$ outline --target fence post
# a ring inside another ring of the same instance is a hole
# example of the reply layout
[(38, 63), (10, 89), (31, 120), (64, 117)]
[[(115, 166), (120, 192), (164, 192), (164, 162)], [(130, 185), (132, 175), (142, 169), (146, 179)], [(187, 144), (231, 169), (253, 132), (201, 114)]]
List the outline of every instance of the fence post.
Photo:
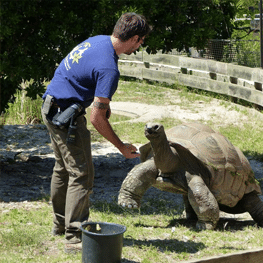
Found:
[(259, 7), (260, 11), (260, 38), (261, 54), (261, 68), (263, 68), (263, 26), (262, 11), (263, 13), (262, 6), (262, 0), (260, 0), (260, 9)]

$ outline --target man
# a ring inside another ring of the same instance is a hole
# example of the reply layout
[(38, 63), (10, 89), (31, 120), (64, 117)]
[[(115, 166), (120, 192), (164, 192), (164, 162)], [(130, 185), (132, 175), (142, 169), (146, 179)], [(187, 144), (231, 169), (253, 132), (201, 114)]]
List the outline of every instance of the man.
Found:
[[(81, 233), (79, 229), (82, 222), (88, 220), (89, 214), (89, 195), (92, 191), (94, 175), (91, 152), (90, 139), (90, 133), (86, 127), (86, 120), (83, 113), (85, 109), (93, 103), (90, 119), (96, 130), (114, 145), (127, 158), (134, 158), (139, 156), (134, 145), (123, 143), (113, 130), (108, 120), (110, 116), (110, 101), (117, 88), (119, 77), (118, 64), (118, 54), (130, 54), (137, 50), (143, 42), (145, 37), (149, 32), (149, 27), (145, 18), (141, 15), (133, 13), (124, 13), (115, 25), (112, 36), (97, 36), (89, 38), (74, 48), (62, 61), (56, 71), (52, 80), (43, 96), (42, 117), (49, 131), (56, 161), (53, 171), (51, 183), (51, 197), (54, 215), (53, 235), (65, 234), (65, 252), (81, 251)], [(70, 127), (68, 123), (61, 125), (57, 118), (70, 110), (75, 113), (71, 116)]]

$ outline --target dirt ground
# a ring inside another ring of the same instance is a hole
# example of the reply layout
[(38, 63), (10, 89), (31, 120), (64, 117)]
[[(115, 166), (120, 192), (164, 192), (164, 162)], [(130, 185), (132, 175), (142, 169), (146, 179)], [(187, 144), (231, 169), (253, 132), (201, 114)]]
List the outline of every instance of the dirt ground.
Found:
[[(54, 156), (50, 145), (50, 141), (48, 133), (44, 125), (16, 125), (12, 126), (4, 126), (0, 131), (0, 167), (1, 171), (0, 182), (0, 208), (7, 209), (20, 206), (29, 205), (28, 201), (39, 199), (49, 195), (50, 191), (50, 183), (52, 171), (54, 164)], [(118, 102), (112, 102), (111, 105), (112, 112), (133, 117), (129, 122), (134, 122), (138, 121), (146, 123), (162, 117), (169, 117), (186, 121), (212, 121), (217, 126), (221, 126), (233, 124), (238, 125), (250, 121), (251, 116), (263, 119), (263, 115), (254, 109), (247, 109), (250, 115), (242, 114), (242, 106), (236, 106), (231, 109), (221, 105), (216, 99), (209, 103), (198, 101), (188, 110), (177, 105), (159, 106), (149, 105), (136, 103)], [(109, 202), (116, 202), (120, 186), (126, 175), (134, 166), (140, 162), (138, 158), (129, 160), (125, 159), (111, 143), (92, 143), (92, 151), (95, 170), (94, 193), (91, 197), (91, 201), (101, 200), (105, 200)], [(151, 188), (144, 197), (145, 199), (157, 196), (167, 200), (170, 206), (182, 204), (182, 200), (181, 196), (164, 192)], [(263, 178), (263, 163), (250, 159), (251, 165), (258, 179)], [(241, 108), (238, 111), (233, 109), (237, 107)]]

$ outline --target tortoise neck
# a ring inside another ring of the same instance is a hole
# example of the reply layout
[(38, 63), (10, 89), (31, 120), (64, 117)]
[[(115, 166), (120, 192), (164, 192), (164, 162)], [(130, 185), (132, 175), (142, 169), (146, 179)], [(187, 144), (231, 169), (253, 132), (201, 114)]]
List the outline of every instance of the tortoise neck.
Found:
[(151, 141), (151, 145), (153, 150), (154, 155), (154, 159), (156, 166), (162, 173), (166, 173), (175, 172), (178, 165), (179, 159), (176, 150), (170, 146), (165, 134), (164, 133), (164, 137), (160, 140), (160, 139)]

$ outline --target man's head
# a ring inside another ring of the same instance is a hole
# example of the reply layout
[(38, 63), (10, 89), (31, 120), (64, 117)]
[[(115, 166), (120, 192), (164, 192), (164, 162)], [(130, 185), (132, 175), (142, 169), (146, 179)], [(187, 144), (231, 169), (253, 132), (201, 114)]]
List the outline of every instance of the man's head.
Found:
[(112, 35), (117, 38), (124, 42), (135, 36), (138, 36), (138, 42), (143, 38), (150, 32), (150, 28), (144, 16), (134, 13), (125, 13), (120, 17), (115, 26)]

